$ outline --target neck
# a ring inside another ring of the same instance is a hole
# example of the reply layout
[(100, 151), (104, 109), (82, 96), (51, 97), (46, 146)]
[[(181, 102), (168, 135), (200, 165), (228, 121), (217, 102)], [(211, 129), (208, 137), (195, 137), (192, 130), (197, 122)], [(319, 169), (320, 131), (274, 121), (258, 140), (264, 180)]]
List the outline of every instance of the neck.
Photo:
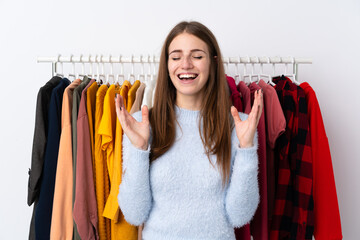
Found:
[(179, 107), (184, 109), (196, 111), (201, 110), (202, 104), (202, 96), (189, 96), (178, 94), (177, 93), (176, 100), (176, 105)]

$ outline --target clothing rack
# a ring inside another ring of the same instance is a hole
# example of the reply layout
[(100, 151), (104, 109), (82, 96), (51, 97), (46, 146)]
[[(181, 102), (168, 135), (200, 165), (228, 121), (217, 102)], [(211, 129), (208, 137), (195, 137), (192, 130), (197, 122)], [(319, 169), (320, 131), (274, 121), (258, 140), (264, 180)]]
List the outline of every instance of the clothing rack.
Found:
[[(71, 56), (62, 56), (60, 55), (52, 57), (37, 57), (37, 63), (52, 62), (52, 75), (54, 76), (58, 69), (57, 63), (73, 63), (73, 69), (75, 69), (74, 64), (79, 63), (85, 64), (86, 63), (95, 63), (99, 64), (110, 63), (129, 63), (133, 64), (138, 63), (145, 64), (154, 64), (159, 63), (160, 57), (153, 55), (143, 55), (137, 56), (125, 57), (121, 55), (117, 56), (90, 55), (86, 56), (81, 55), (77, 56), (69, 55)], [(244, 65), (251, 64), (253, 73), (254, 64), (261, 64), (261, 68), (263, 64), (272, 64), (274, 69), (275, 64), (293, 64), (293, 74), (295, 75), (295, 79), (297, 80), (298, 72), (298, 64), (312, 64), (312, 58), (297, 58), (289, 56), (287, 57), (279, 57), (281, 56), (270, 57), (265, 56), (259, 57), (255, 56), (251, 57), (247, 56), (242, 57), (240, 56), (238, 57), (224, 57), (223, 62), (226, 66), (229, 64), (246, 64)]]

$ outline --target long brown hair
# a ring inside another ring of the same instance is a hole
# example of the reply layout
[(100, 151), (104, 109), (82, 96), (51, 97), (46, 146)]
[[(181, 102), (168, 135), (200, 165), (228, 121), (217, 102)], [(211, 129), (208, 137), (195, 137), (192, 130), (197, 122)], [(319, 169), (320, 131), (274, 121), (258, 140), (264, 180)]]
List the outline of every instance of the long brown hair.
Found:
[(223, 187), (228, 183), (230, 174), (231, 156), (231, 135), (232, 123), (229, 112), (230, 108), (229, 91), (226, 80), (221, 54), (216, 38), (208, 28), (199, 22), (184, 22), (179, 23), (171, 30), (166, 39), (162, 48), (160, 59), (159, 69), (153, 107), (150, 111), (150, 122), (152, 130), (152, 139), (150, 159), (152, 162), (166, 152), (173, 144), (175, 140), (176, 119), (175, 114), (176, 89), (172, 83), (167, 66), (169, 53), (168, 50), (170, 44), (175, 37), (184, 32), (191, 34), (199, 38), (207, 44), (211, 60), (209, 78), (204, 87), (204, 100), (200, 112), (200, 121), (203, 127), (203, 132), (199, 128), (200, 135), (208, 157), (210, 162), (210, 154), (216, 155), (217, 159), (217, 166), (221, 170)]

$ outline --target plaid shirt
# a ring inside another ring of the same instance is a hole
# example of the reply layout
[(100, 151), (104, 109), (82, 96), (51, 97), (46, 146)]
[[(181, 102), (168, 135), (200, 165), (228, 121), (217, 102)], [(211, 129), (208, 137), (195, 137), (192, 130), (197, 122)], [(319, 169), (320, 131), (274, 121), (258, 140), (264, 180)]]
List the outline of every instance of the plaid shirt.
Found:
[(287, 122), (285, 133), (278, 138), (276, 149), (277, 155), (275, 156), (276, 160), (276, 190), (274, 212), (271, 223), (270, 236), (270, 240), (281, 239), (312, 239), (314, 227), (313, 210), (313, 198), (312, 193), (313, 187), (311, 145), (309, 126), (307, 115), (307, 105), (304, 91), (299, 87), (292, 83), (290, 79), (283, 76), (278, 77), (273, 80), (276, 84), (275, 88)]

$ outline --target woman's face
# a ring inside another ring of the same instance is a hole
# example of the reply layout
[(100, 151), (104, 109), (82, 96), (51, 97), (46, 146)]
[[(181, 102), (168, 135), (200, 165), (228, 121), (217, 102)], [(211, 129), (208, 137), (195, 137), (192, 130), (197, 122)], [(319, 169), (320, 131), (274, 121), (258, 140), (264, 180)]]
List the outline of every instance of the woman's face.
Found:
[(211, 61), (208, 48), (205, 42), (193, 35), (184, 32), (175, 37), (170, 44), (168, 50), (169, 54), (168, 63), (168, 69), (171, 80), (177, 91), (177, 99), (189, 96), (196, 97), (198, 100), (202, 98), (202, 91), (204, 86), (208, 80), (209, 76), (210, 66)]

